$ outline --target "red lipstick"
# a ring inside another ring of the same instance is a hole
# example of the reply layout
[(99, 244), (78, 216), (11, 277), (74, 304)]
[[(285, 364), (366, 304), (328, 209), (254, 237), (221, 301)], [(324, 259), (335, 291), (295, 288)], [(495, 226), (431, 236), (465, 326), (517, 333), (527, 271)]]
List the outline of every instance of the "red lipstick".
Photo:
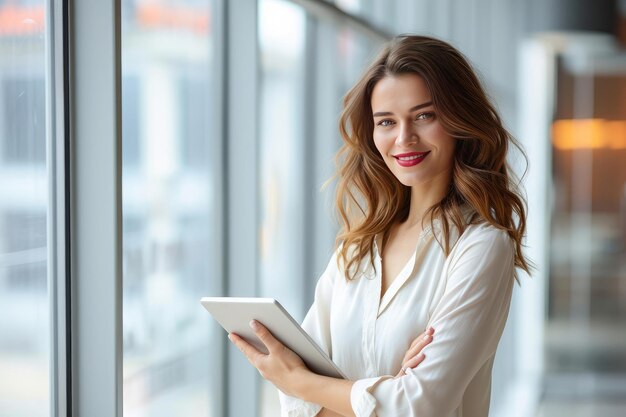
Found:
[(397, 161), (400, 166), (405, 167), (409, 167), (414, 166), (422, 162), (425, 158), (431, 151), (425, 152), (414, 152), (392, 155)]

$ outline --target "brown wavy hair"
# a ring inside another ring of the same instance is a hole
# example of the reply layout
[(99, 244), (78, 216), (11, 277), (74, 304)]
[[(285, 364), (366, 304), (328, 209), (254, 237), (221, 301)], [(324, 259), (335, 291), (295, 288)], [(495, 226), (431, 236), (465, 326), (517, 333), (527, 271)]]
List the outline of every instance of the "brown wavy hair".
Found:
[(424, 218), (430, 218), (432, 228), (434, 219), (441, 221), (444, 242), (438, 241), (447, 256), (450, 252), (450, 238), (451, 224), (462, 234), (467, 226), (461, 209), (466, 204), (474, 210), (469, 224), (486, 222), (499, 229), (506, 231), (515, 244), (514, 265), (530, 274), (531, 265), (522, 252), (522, 240), (525, 233), (526, 217), (526, 202), (506, 160), (510, 144), (518, 149), (527, 163), (527, 158), (521, 146), (506, 129), (468, 61), (461, 53), (448, 43), (429, 37), (413, 35), (401, 35), (390, 41), (366, 70), (360, 79), (345, 95), (339, 126), (344, 143), (337, 155), (337, 177), (336, 206), (343, 225), (336, 238), (338, 266), (343, 265), (346, 280), (354, 279), (361, 261), (369, 255), (373, 267), (374, 239), (380, 233), (386, 233), (394, 223), (406, 221), (410, 207), (410, 187), (403, 185), (389, 169), (375, 146), (373, 138), (374, 123), (371, 106), (372, 91), (377, 82), (385, 77), (409, 73), (417, 74), (424, 80), (429, 90), (437, 116), (446, 132), (457, 139), (451, 183), (448, 192), (441, 201), (428, 209)]

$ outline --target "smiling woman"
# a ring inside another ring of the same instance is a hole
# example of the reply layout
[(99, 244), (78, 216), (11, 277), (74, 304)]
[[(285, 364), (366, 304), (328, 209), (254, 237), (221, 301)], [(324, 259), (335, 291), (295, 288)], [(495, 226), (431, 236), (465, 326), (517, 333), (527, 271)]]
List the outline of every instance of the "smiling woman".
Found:
[[(375, 125), (373, 136), (376, 147), (388, 167), (403, 185), (413, 187), (420, 187), (419, 193), (422, 197), (433, 192), (441, 193), (441, 186), (446, 187), (450, 181), (456, 140), (446, 132), (436, 116), (428, 88), (421, 76), (411, 73), (383, 78), (373, 89), (371, 101)], [(409, 169), (427, 160), (429, 161), (420, 168)], [(417, 102), (422, 104), (413, 106)], [(437, 183), (441, 184), (438, 188)]]
[(282, 416), (451, 416), (480, 417), (488, 415), (492, 370), (496, 349), (507, 319), (517, 267), (528, 272), (529, 265), (520, 248), (525, 228), (525, 204), (510, 175), (506, 159), (509, 146), (518, 144), (505, 129), (466, 59), (448, 43), (422, 36), (400, 36), (391, 41), (346, 96), (340, 124), (344, 145), (339, 154), (337, 208), (344, 225), (337, 237), (337, 247), (317, 285), (314, 301), (302, 325), (349, 378), (342, 380), (318, 375), (308, 370), (297, 355), (282, 345), (260, 323), (250, 323), (270, 353), (265, 355), (234, 334), (231, 339), (263, 376), (281, 391)]

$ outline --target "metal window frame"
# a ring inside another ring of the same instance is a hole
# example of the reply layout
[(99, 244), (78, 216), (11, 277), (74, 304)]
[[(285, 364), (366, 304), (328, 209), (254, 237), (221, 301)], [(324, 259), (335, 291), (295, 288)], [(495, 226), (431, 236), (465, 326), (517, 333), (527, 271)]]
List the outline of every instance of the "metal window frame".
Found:
[[(211, 162), (214, 169), (214, 189), (221, 202), (214, 207), (215, 213), (214, 221), (219, 227), (219, 240), (215, 246), (216, 250), (214, 254), (217, 265), (214, 271), (221, 277), (214, 290), (221, 294), (225, 294), (227, 286), (226, 274), (228, 266), (225, 259), (229, 251), (227, 244), (227, 224), (228, 204), (225, 197), (228, 186), (225, 170), (228, 165), (226, 147), (226, 117), (227, 113), (226, 104), (226, 68), (224, 64), (227, 52), (226, 40), (228, 36), (226, 29), (227, 0), (211, 0), (212, 16), (216, 16), (213, 28), (214, 59), (212, 68), (214, 75), (212, 81), (215, 85), (215, 96), (211, 98), (214, 104), (216, 125), (212, 133), (218, 138), (215, 142), (218, 146)], [(226, 338), (220, 343), (216, 343), (210, 359), (217, 371), (211, 375), (210, 385), (217, 391), (210, 393), (215, 400), (213, 412), (217, 416), (225, 416), (228, 405), (226, 398), (227, 388), (226, 383), (228, 372), (226, 358), (228, 346)]]
[(46, 4), (46, 113), (46, 139), (47, 173), (49, 180), (48, 194), (49, 204), (47, 218), (48, 272), (51, 338), (50, 343), (50, 416), (69, 416), (71, 400), (70, 333), (69, 323), (70, 311), (69, 306), (70, 294), (69, 253), (67, 249), (70, 241), (68, 216), (69, 212), (69, 161), (67, 157), (69, 135), (68, 110), (68, 47), (68, 2), (64, 0), (48, 0)]
[[(346, 26), (376, 42), (385, 42), (389, 40), (393, 37), (388, 31), (380, 27), (371, 21), (357, 15), (352, 14), (327, 1), (319, 0), (287, 0), (301, 7), (310, 15), (320, 20), (333, 23), (338, 26)], [(389, 5), (395, 7), (395, 1)]]
[(71, 390), (71, 416), (109, 417), (122, 415), (122, 278), (121, 143), (121, 77), (120, 0), (87, 0), (72, 2), (69, 9), (70, 132), (70, 202), (71, 312)]
[(316, 107), (319, 99), (317, 90), (316, 63), (319, 59), (323, 59), (319, 50), (319, 37), (320, 27), (319, 20), (314, 18), (310, 14), (306, 14), (305, 23), (305, 46), (303, 88), (303, 95), (301, 104), (303, 113), (310, 117), (304, 117), (302, 129), (304, 153), (307, 157), (303, 162), (303, 181), (302, 186), (304, 190), (303, 219), (310, 219), (314, 221), (303, 221), (303, 237), (310, 237), (302, 242), (303, 252), (302, 279), (304, 280), (301, 295), (303, 310), (300, 315), (304, 317), (313, 298), (316, 283), (315, 274), (317, 237), (322, 225), (317, 224), (315, 194), (311, 191), (316, 189), (315, 163), (318, 159), (318, 134), (317, 123), (319, 119)]
[[(226, 229), (224, 239), (225, 259), (226, 295), (253, 296), (258, 293), (258, 225), (259, 189), (257, 181), (258, 165), (258, 104), (259, 54), (258, 37), (257, 0), (224, 1), (224, 45), (224, 84), (226, 88), (224, 99), (224, 149), (225, 199), (224, 222)], [(260, 382), (258, 374), (236, 348), (225, 339), (225, 383), (226, 391), (225, 416), (256, 416), (260, 389)]]

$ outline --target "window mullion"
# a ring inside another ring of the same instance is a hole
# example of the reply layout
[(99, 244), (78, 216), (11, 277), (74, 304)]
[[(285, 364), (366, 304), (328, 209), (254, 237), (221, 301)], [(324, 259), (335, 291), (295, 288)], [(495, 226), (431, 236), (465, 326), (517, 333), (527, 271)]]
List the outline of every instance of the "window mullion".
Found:
[(67, 31), (67, 1), (48, 0), (46, 7), (47, 24), (46, 71), (47, 101), (46, 134), (49, 205), (47, 219), (48, 235), (48, 275), (51, 325), (50, 386), (50, 415), (54, 417), (69, 416), (71, 397), (69, 334), (69, 272), (68, 266), (69, 225), (66, 220), (69, 212), (67, 181), (69, 172), (66, 156), (66, 142), (68, 138), (67, 110), (68, 84), (66, 35)]
[[(258, 244), (259, 214), (258, 155), (258, 59), (257, 0), (225, 2), (226, 12), (226, 107), (225, 148), (226, 198), (225, 220), (226, 224), (226, 258), (227, 296), (253, 296), (258, 294)], [(242, 399), (259, 399), (259, 374), (231, 344), (227, 350), (227, 409), (226, 416), (257, 416), (258, 401), (242, 401)]]
[(72, 324), (72, 416), (109, 417), (122, 415), (122, 243), (121, 223), (122, 219), (121, 178), (121, 61), (120, 0), (93, 0), (72, 2), (70, 25), (71, 63), (71, 194)]

